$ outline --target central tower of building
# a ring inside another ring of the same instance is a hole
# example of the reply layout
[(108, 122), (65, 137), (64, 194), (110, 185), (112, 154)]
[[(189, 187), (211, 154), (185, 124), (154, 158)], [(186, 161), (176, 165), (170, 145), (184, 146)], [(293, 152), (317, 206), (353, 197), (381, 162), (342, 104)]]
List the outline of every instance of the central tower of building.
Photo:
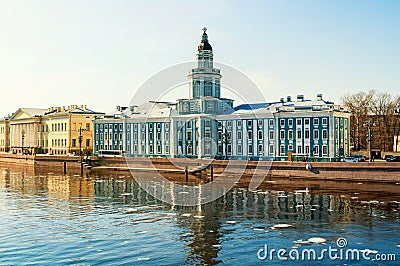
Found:
[(212, 47), (208, 41), (207, 28), (203, 28), (203, 31), (201, 43), (198, 46), (198, 50), (196, 58), (197, 62), (197, 68), (191, 69), (189, 74), (190, 84), (190, 98), (213, 97), (220, 98), (220, 81), (221, 79), (220, 70), (213, 67), (213, 54)]
[(233, 100), (221, 98), (221, 78), (220, 69), (214, 68), (213, 59), (213, 50), (211, 44), (209, 43), (206, 26), (205, 28), (204, 26), (201, 41), (197, 48), (197, 52), (196, 59), (197, 67), (190, 70), (188, 77), (190, 81), (189, 86), (189, 99), (182, 99), (178, 100), (178, 112), (181, 114), (194, 114), (198, 113), (209, 114), (218, 114), (231, 113), (233, 105)]

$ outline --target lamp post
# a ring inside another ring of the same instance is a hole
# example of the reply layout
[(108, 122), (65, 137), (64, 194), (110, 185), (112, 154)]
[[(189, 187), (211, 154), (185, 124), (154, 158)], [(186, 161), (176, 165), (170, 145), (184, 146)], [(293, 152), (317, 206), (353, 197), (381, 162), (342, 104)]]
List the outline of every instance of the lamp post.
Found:
[(363, 125), (365, 128), (366, 126), (368, 131), (367, 136), (367, 140), (369, 144), (369, 161), (371, 162), (373, 161), (372, 148), (373, 136), (371, 132), (371, 127), (375, 127), (376, 125), (376, 123), (374, 121), (370, 120), (363, 123)]
[(22, 144), (22, 151), (21, 152), (23, 156), (24, 153), (24, 143), (25, 135), (25, 131), (23, 128), (21, 132)]
[(79, 145), (79, 152), (80, 160), (82, 163), (82, 142), (83, 140), (82, 131), (85, 131), (85, 129), (79, 128), (79, 135), (78, 139)]

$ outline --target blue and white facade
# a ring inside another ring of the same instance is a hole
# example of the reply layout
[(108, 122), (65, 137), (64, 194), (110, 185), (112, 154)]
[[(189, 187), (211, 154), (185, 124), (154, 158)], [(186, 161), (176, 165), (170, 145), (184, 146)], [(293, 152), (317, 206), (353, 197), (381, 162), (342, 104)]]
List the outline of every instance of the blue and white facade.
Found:
[(303, 95), (298, 95), (294, 101), (289, 97), (278, 102), (255, 104), (244, 104), (234, 108), (233, 99), (221, 98), (221, 72), (213, 66), (213, 53), (205, 28), (197, 55), (197, 67), (190, 70), (189, 76), (190, 82), (188, 99), (179, 99), (176, 103), (160, 102), (150, 102), (143, 105), (126, 108), (117, 107), (117, 111), (94, 121), (94, 153), (97, 154), (101, 151), (120, 151), (128, 156), (205, 158), (228, 159), (285, 160), (298, 156), (302, 156), (314, 161), (337, 161), (341, 157), (349, 154), (350, 138), (349, 140), (350, 113), (332, 102), (323, 100), (322, 95), (318, 94), (315, 100), (305, 100)]

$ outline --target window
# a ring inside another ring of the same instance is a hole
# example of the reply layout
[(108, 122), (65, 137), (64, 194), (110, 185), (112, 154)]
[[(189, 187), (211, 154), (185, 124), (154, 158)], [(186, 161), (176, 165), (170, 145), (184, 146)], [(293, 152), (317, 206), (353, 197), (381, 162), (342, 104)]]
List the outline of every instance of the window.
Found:
[(274, 147), (275, 146), (271, 145), (269, 147), (269, 153), (272, 154), (274, 153)]
[(232, 147), (231, 144), (228, 144), (227, 147), (227, 154), (230, 155), (231, 155), (232, 151)]
[(300, 154), (302, 153), (302, 147), (301, 146), (297, 146), (297, 153)]
[(153, 145), (151, 143), (149, 146), (149, 151), (151, 155), (154, 151)]
[(76, 147), (76, 139), (72, 139), (72, 147)]
[(161, 123), (157, 123), (157, 129), (160, 130), (161, 130)]
[(242, 140), (242, 131), (241, 130), (237, 132), (237, 136), (238, 140)]
[(289, 145), (288, 146), (288, 151), (292, 151), (293, 149), (293, 145), (291, 144)]
[(319, 137), (319, 131), (318, 130), (314, 130), (314, 139), (318, 139)]
[(242, 127), (242, 120), (237, 120), (237, 127), (240, 128)]
[(153, 128), (153, 124), (151, 122), (148, 126), (151, 131)]
[(187, 154), (191, 155), (192, 153), (192, 147), (193, 146), (189, 145), (187, 147)]
[(327, 145), (323, 145), (322, 147), (322, 151), (323, 155), (326, 155), (324, 156), (328, 155), (328, 146)]
[(136, 144), (134, 144), (134, 153), (137, 153), (138, 151), (138, 145)]
[(264, 131), (260, 130), (258, 132), (258, 139), (261, 140), (263, 139), (263, 132)]
[(285, 155), (285, 147), (286, 146), (282, 145), (280, 147), (280, 154), (281, 156)]
[(149, 140), (152, 141), (153, 141), (153, 132), (149, 132)]
[(320, 124), (319, 123), (319, 119), (318, 118), (314, 118), (313, 120), (313, 124), (316, 125)]
[(169, 123), (165, 123), (165, 130), (169, 130)]
[(293, 125), (293, 119), (289, 119), (288, 122), (288, 124), (291, 128)]
[(89, 147), (90, 145), (90, 139), (86, 139), (86, 146)]
[(169, 146), (170, 145), (166, 145), (165, 148), (165, 153), (168, 154), (169, 154), (170, 151)]
[(289, 130), (288, 133), (288, 138), (289, 140), (293, 140), (293, 130)]
[(259, 155), (263, 155), (263, 146), (264, 145), (260, 144), (258, 146), (258, 153)]
[(297, 130), (297, 138), (299, 141), (302, 137), (302, 131), (301, 130)]
[(302, 124), (302, 120), (300, 119), (296, 119), (296, 125), (301, 125)]
[(210, 120), (205, 120), (205, 127), (210, 127)]
[(238, 144), (237, 149), (237, 153), (240, 155), (242, 155), (242, 145), (240, 144)]
[(250, 128), (252, 127), (252, 120), (247, 120), (247, 127)]
[(137, 124), (135, 122), (134, 126), (134, 130), (137, 130)]
[(165, 135), (165, 141), (167, 141), (168, 142), (170, 137), (169, 134), (169, 132), (166, 132)]
[(327, 134), (327, 130), (325, 129), (323, 130), (322, 131), (322, 137), (325, 141), (328, 137)]
[(322, 124), (325, 125), (329, 124), (328, 123), (328, 119), (327, 118), (323, 118), (322, 120)]
[(274, 139), (274, 133), (271, 129), (269, 132), (269, 139), (272, 140)]
[(138, 134), (136, 133), (138, 132), (134, 132), (133, 136), (133, 140), (136, 141), (137, 141)]
[(230, 128), (232, 127), (232, 122), (231, 121), (227, 121), (227, 127)]
[(272, 126), (270, 127), (274, 126), (274, 121), (275, 120), (271, 119), (269, 121), (269, 126)]
[(227, 140), (231, 140), (232, 134), (231, 133), (233, 132), (230, 131), (228, 132), (227, 133)]
[(157, 132), (156, 134), (157, 140), (159, 140), (160, 142), (161, 138), (161, 132)]
[(280, 119), (280, 126), (285, 126), (285, 120), (284, 119)]
[(252, 140), (252, 131), (250, 131), (252, 130), (248, 131), (248, 140)]
[(192, 132), (190, 131), (188, 131), (186, 135), (186, 141), (192, 141)]
[(258, 120), (258, 126), (260, 129), (263, 125), (263, 121), (262, 120)]
[(305, 147), (305, 154), (309, 154), (310, 152), (310, 148), (307, 144)]
[(280, 132), (280, 139), (283, 140), (285, 139), (285, 132), (286, 131), (282, 130)]
[(187, 127), (188, 129), (192, 128), (192, 122), (190, 121), (188, 122), (187, 123)]
[(210, 155), (211, 155), (211, 143), (207, 141), (205, 144), (205, 152), (204, 150), (205, 154)]
[(178, 131), (178, 140), (182, 140), (182, 131)]
[(86, 123), (86, 130), (89, 131), (90, 131), (90, 123)]
[(206, 132), (205, 130), (205, 138), (210, 138), (211, 137), (211, 133), (208, 129)]
[(161, 146), (162, 145), (157, 145), (157, 153), (160, 154), (161, 154), (162, 151)]
[(308, 118), (307, 117), (304, 121), (305, 126), (306, 125), (309, 125), (310, 123), (310, 119)]
[(309, 139), (310, 135), (309, 129), (306, 129), (305, 132), (304, 136), (305, 134), (305, 139)]
[(248, 146), (248, 154), (251, 155), (252, 155), (253, 151), (253, 147), (250, 143)]
[(319, 146), (314, 146), (313, 150), (314, 156), (319, 156)]

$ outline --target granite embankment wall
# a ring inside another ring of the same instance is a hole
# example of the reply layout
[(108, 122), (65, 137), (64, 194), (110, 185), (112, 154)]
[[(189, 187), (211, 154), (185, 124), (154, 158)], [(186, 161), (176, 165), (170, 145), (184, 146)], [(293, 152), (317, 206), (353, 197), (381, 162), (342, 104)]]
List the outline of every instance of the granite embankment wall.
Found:
[[(306, 162), (287, 162), (245, 161), (233, 160), (229, 161), (219, 160), (207, 160), (176, 158), (172, 159), (160, 158), (152, 158), (151, 160), (144, 158), (104, 157), (91, 157), (93, 169), (90, 171), (117, 170), (128, 170), (128, 166), (134, 169), (143, 169), (155, 168), (161, 170), (170, 170), (183, 171), (187, 165), (189, 170), (198, 168), (204, 165), (209, 165), (213, 167), (213, 172), (216, 178), (219, 174), (231, 175), (246, 174), (251, 175), (255, 174), (265, 177), (265, 180), (271, 180), (277, 178), (298, 179), (352, 181), (359, 182), (363, 181), (400, 183), (400, 163), (374, 162), (351, 163), (335, 162), (313, 162), (311, 171), (306, 170)], [(30, 165), (37, 167), (49, 167), (62, 169), (65, 161), (68, 169), (80, 169), (80, 161), (79, 157), (58, 156), (46, 156), (42, 155), (32, 156), (29, 155), (25, 156), (10, 154), (0, 154), (0, 162)], [(211, 167), (207, 167), (206, 171), (209, 175)]]
[[(158, 158), (152, 158), (150, 167), (154, 167), (158, 169), (184, 169), (187, 165), (189, 169), (193, 169), (199, 166), (210, 163), (213, 168), (213, 172), (217, 175), (223, 173), (227, 175), (244, 174), (254, 175), (254, 174), (263, 176), (268, 180), (275, 178), (322, 180), (328, 180), (351, 181), (359, 182), (363, 181), (380, 182), (391, 182), (396, 183), (400, 182), (400, 163), (374, 162), (347, 163), (341, 162), (316, 162), (310, 163), (312, 167), (311, 171), (306, 170), (306, 162), (290, 162), (244, 161), (234, 160), (228, 161), (220, 160), (206, 161), (208, 160), (189, 159), (191, 160), (176, 158), (172, 159)], [(98, 158), (98, 164), (104, 167), (121, 167), (115, 170), (123, 169), (128, 166), (124, 158)], [(130, 168), (145, 168), (149, 166), (149, 160), (141, 158), (128, 158), (128, 164)], [(210, 174), (210, 166), (206, 171)]]

